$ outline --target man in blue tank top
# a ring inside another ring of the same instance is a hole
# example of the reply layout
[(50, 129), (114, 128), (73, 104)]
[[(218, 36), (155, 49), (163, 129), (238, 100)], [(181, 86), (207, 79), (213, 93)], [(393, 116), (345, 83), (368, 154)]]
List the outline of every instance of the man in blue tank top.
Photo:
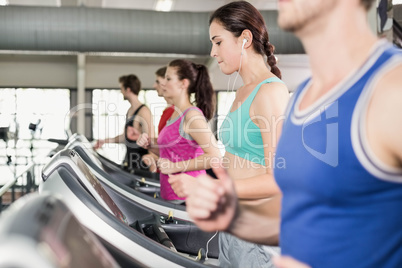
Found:
[(207, 231), (223, 230), (253, 242), (269, 244), (280, 243), (283, 257), (277, 259), (277, 267), (285, 268), (298, 267), (402, 267), (402, 63), (402, 51), (375, 36), (368, 25), (367, 12), (375, 0), (279, 0), (279, 24), (283, 29), (294, 33), (300, 38), (309, 57), (312, 77), (303, 83), (292, 97), (287, 110), (287, 116), (276, 152), (276, 159), (284, 159), (286, 164), (274, 170), (275, 178), (282, 192), (282, 197), (275, 197), (265, 203), (252, 206), (238, 205), (232, 181), (222, 169), (216, 168), (217, 177), (221, 180), (199, 179), (199, 187), (187, 198), (187, 210), (199, 227)]

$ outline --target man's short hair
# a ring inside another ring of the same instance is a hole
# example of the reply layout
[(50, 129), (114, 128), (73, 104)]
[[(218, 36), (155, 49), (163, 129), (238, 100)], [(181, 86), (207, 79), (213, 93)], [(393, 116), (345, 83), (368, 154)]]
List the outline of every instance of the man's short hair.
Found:
[(119, 79), (119, 83), (121, 83), (125, 89), (130, 88), (132, 92), (136, 95), (138, 95), (140, 90), (141, 90), (141, 83), (137, 76), (133, 74), (129, 74), (131, 75), (121, 76)]

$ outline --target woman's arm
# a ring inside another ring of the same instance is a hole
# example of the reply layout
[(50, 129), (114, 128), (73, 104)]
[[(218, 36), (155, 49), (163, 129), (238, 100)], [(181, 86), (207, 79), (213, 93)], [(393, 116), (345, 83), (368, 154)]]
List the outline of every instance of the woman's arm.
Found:
[(157, 145), (157, 139), (155, 138), (152, 139), (149, 139), (149, 145), (147, 149), (151, 152), (157, 155), (158, 156), (160, 155), (158, 143)]
[(277, 82), (273, 83), (262, 85), (253, 102), (250, 109), (250, 116), (254, 123), (260, 128), (262, 139), (264, 146), (264, 156), (266, 168), (266, 173), (258, 176), (242, 179), (235, 180), (235, 186), (239, 199), (257, 199), (270, 197), (279, 193), (280, 190), (275, 181), (273, 175), (274, 163), (274, 159), (276, 148), (280, 136), (284, 118), (284, 114), (289, 98), (288, 90), (284, 84)]
[(209, 127), (207, 122), (205, 118), (199, 111), (195, 110), (191, 110), (186, 113), (184, 120), (184, 132), (190, 135), (198, 144), (205, 153), (193, 159), (188, 160), (174, 163), (169, 161), (170, 160), (160, 158), (158, 162), (158, 166), (162, 173), (167, 174), (189, 171), (200, 170), (207, 169), (211, 167), (211, 163), (216, 163), (220, 162), (221, 156), (220, 152), (218, 148), (216, 139)]
[(206, 175), (197, 177), (197, 186), (188, 196), (186, 202), (186, 209), (195, 224), (203, 230), (208, 232), (217, 231), (225, 231), (233, 234), (245, 240), (256, 243), (270, 245), (278, 245), (280, 219), (281, 201), (281, 194), (276, 195), (271, 198), (257, 204), (247, 205), (238, 203), (233, 181), (222, 167), (213, 168), (213, 170), (218, 179), (213, 179)]

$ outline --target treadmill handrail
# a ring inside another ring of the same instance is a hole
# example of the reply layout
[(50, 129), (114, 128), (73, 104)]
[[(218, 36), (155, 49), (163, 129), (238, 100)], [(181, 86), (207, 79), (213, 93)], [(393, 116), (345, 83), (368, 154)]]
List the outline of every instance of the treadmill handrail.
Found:
[[(10, 189), (16, 183), (18, 179), (24, 175), (24, 174), (28, 172), (33, 168), (35, 164), (33, 162), (29, 162), (22, 171), (18, 173), (15, 177), (10, 180), (0, 188), (0, 197)], [(32, 174), (34, 174), (33, 171)]]

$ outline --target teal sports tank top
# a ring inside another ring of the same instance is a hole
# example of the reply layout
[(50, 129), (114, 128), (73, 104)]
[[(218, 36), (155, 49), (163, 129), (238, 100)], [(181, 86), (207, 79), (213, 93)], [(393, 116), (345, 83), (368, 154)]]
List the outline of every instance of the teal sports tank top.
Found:
[(264, 146), (262, 139), (260, 128), (254, 123), (250, 117), (249, 112), (251, 104), (253, 101), (260, 88), (264, 84), (274, 82), (279, 82), (283, 83), (278, 77), (271, 77), (259, 83), (238, 109), (232, 112), (229, 112), (222, 124), (219, 132), (219, 136), (221, 141), (225, 147), (225, 150), (230, 153), (252, 162), (257, 163), (261, 165), (265, 165)]

